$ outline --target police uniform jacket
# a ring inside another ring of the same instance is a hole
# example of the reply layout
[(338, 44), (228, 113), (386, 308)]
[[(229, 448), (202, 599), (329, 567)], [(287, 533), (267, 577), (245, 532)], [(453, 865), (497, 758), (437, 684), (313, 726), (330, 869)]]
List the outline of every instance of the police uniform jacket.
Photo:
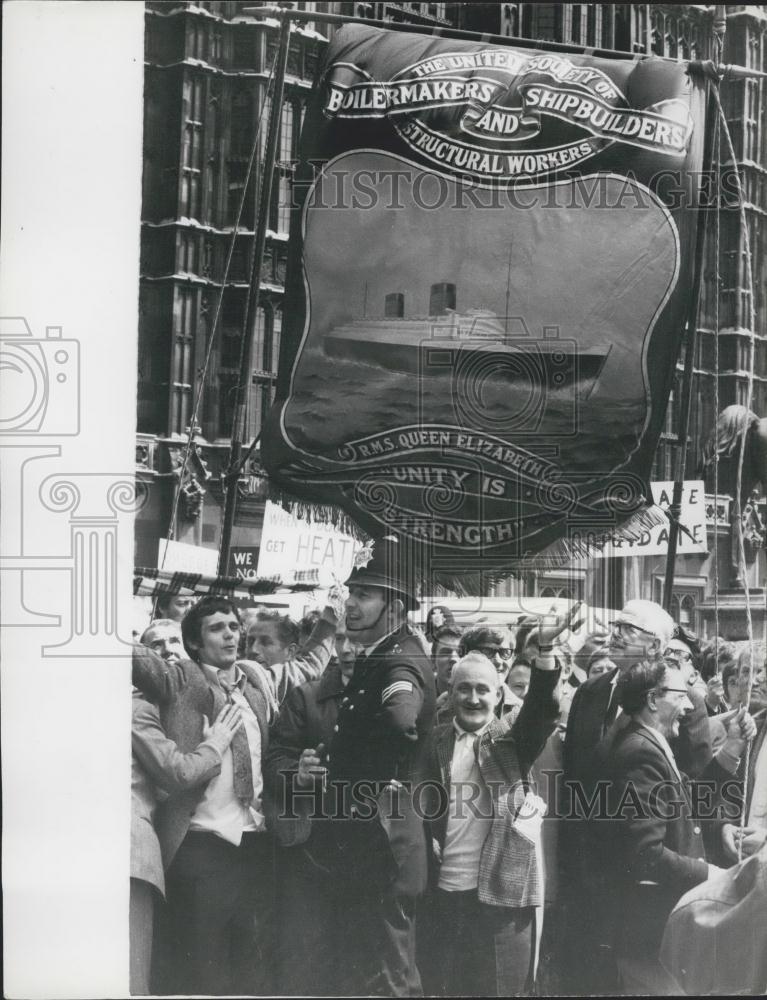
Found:
[(432, 731), (436, 696), (432, 667), (416, 634), (405, 624), (382, 641), (369, 656), (360, 655), (341, 701), (327, 762), (330, 791), (336, 799), (338, 820), (334, 824), (339, 853), (337, 861), (352, 884), (363, 881), (372, 889), (386, 887), (397, 894), (418, 895), (425, 889), (427, 872), (426, 843), (423, 821), (413, 809), (412, 791), (425, 776), (428, 739)]

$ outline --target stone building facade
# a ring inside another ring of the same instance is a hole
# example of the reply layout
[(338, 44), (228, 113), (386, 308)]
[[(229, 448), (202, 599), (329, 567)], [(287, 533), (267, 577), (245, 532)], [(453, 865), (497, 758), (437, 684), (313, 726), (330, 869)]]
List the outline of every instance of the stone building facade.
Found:
[[(148, 2), (145, 6), (145, 109), (136, 459), (138, 478), (148, 486), (149, 499), (136, 524), (136, 563), (157, 565), (159, 539), (167, 537), (172, 521), (175, 539), (212, 549), (218, 547), (223, 499), (220, 478), (227, 461), (240, 337), (243, 325), (256, 211), (254, 176), (246, 186), (248, 162), (260, 116), (256, 178), (265, 144), (268, 82), (277, 44), (278, 22), (249, 15), (256, 1)], [(722, 94), (738, 165), (744, 178), (757, 327), (750, 330), (745, 238), (736, 209), (722, 212), (717, 290), (713, 240), (708, 241), (697, 343), (687, 477), (694, 479), (705, 439), (715, 423), (717, 390), (720, 409), (746, 399), (749, 353), (753, 336), (755, 355), (752, 410), (767, 417), (767, 322), (763, 311), (767, 276), (767, 125), (764, 81), (744, 80), (723, 83)], [(298, 8), (469, 30), (592, 49), (612, 49), (684, 59), (707, 59), (714, 53), (714, 6), (673, 4), (403, 3), (297, 3)], [(248, 434), (256, 435), (273, 398), (282, 318), (291, 178), (306, 98), (331, 27), (318, 21), (301, 25), (291, 39), (248, 395)], [(720, 483), (720, 496), (709, 495), (708, 555), (679, 557), (674, 592), (674, 614), (699, 632), (712, 634), (715, 610), (724, 634), (740, 633), (745, 595), (735, 587), (730, 567), (729, 495)], [(561, 571), (533, 574), (490, 588), (495, 595), (580, 596), (599, 606), (619, 606), (628, 594), (660, 599), (664, 569), (662, 557), (597, 560)], [(728, 6), (724, 62), (767, 71), (767, 5)], [(265, 492), (257, 467), (245, 468), (232, 544), (258, 547)], [(654, 479), (673, 479), (677, 453), (680, 362), (655, 465)], [(765, 630), (765, 552), (757, 550), (748, 574), (758, 630)], [(220, 330), (210, 351), (207, 380), (200, 384), (243, 190), (246, 197), (221, 302)], [(174, 513), (174, 497), (191, 423), (194, 441)], [(715, 567), (720, 585), (714, 597)]]

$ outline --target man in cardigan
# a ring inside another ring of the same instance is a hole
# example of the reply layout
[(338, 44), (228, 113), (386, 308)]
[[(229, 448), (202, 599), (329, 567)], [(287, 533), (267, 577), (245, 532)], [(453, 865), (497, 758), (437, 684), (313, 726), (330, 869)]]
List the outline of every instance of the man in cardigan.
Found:
[(156, 826), (165, 863), (169, 926), (173, 955), (169, 992), (214, 994), (270, 994), (273, 881), (273, 841), (266, 828), (266, 803), (263, 796), (262, 763), (267, 748), (268, 728), (291, 685), (317, 676), (329, 659), (337, 617), (330, 606), (315, 629), (313, 648), (304, 650), (304, 659), (269, 666), (237, 660), (240, 624), (236, 610), (225, 597), (205, 597), (188, 612), (181, 626), (186, 650), (195, 662), (165, 663), (163, 675), (133, 676), (137, 687), (144, 688), (160, 702), (164, 731), (186, 753), (204, 738), (212, 721), (225, 704), (232, 703), (240, 710), (242, 726), (223, 755), (220, 772), (205, 785), (170, 797), (157, 811)]
[(560, 675), (552, 656), (540, 656), (532, 672), (531, 687), (514, 725), (496, 718), (495, 710), (502, 697), (502, 677), (483, 653), (471, 652), (459, 661), (450, 680), (454, 720), (437, 728), (430, 756), (430, 775), (444, 790), (445, 809), (430, 824), (439, 872), (431, 910), (433, 961), (442, 981), (436, 989), (444, 995), (512, 996), (522, 994), (532, 986), (536, 932), (536, 908), (544, 903), (539, 836), (542, 813), (535, 804), (538, 797), (526, 797), (525, 786), (529, 770), (555, 725), (558, 714), (557, 687)]

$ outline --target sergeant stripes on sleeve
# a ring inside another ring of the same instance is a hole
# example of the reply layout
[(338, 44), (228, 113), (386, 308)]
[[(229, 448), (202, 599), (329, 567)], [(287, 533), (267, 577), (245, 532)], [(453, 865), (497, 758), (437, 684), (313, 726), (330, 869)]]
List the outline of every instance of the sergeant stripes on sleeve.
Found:
[(381, 703), (385, 703), (392, 696), (397, 693), (402, 692), (410, 693), (414, 690), (414, 686), (412, 682), (405, 680), (400, 680), (392, 683), (382, 690)]

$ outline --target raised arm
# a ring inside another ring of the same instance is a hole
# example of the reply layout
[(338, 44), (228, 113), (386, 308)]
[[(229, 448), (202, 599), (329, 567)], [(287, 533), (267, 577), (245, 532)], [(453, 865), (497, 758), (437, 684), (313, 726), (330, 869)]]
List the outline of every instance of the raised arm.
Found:
[(180, 663), (168, 663), (152, 650), (134, 642), (132, 656), (132, 685), (145, 695), (149, 701), (158, 704), (167, 704), (185, 683), (184, 669)]

